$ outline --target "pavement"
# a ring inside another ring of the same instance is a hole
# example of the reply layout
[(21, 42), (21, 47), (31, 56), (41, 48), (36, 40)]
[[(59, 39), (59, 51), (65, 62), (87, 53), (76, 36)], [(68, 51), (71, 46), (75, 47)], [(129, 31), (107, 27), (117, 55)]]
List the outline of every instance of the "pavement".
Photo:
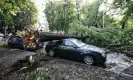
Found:
[(23, 51), (25, 50), (13, 49), (4, 47), (0, 47), (0, 80), (3, 80), (3, 78), (5, 75), (6, 74), (13, 70), (12, 68), (12, 64), (13, 66), (16, 62), (17, 64), (17, 61), (25, 59), (27, 56), (35, 55), (35, 53), (33, 52)]
[(127, 56), (121, 53), (117, 53), (113, 52), (114, 53), (109, 53), (107, 56), (107, 61), (106, 62), (107, 68), (104, 70), (108, 71), (115, 72), (113, 73), (119, 74), (119, 80), (125, 80), (125, 79), (129, 80), (133, 80), (133, 59), (131, 57), (127, 57)]
[(18, 60), (20, 60), (26, 57), (26, 56), (30, 56), (36, 54), (33, 52), (31, 52), (18, 49), (12, 49), (8, 48), (0, 47), (0, 64), (7, 65), (11, 65), (17, 61)]
[(133, 65), (131, 65), (131, 66), (127, 68), (122, 71), (123, 73), (128, 75), (133, 76)]

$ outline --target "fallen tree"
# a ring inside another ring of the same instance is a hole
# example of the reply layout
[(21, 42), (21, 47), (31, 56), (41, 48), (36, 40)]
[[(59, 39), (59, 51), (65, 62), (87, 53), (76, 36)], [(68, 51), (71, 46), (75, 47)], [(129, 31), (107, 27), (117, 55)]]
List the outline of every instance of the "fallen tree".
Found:
[(55, 33), (43, 32), (38, 33), (40, 34), (40, 40), (41, 42), (54, 40), (58, 40), (68, 38), (74, 38), (82, 40), (85, 38), (83, 37), (73, 36), (71, 35), (67, 35)]

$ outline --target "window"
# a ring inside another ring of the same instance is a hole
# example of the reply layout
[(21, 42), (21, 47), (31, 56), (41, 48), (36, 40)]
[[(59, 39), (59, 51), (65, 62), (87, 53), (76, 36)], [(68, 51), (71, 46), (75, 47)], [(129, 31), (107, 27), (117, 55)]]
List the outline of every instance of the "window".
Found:
[(64, 45), (67, 46), (76, 46), (70, 41), (65, 41)]
[(79, 40), (75, 39), (71, 39), (72, 42), (79, 47), (80, 47), (87, 45)]
[(10, 38), (10, 41), (14, 42), (18, 42), (22, 40), (22, 38), (17, 36), (14, 36)]

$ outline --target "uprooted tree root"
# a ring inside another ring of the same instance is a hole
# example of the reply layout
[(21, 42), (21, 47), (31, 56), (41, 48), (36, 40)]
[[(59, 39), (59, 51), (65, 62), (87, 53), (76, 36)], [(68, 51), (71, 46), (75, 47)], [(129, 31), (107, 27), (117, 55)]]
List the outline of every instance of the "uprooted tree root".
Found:
[(21, 60), (19, 60), (12, 65), (11, 64), (10, 70), (3, 75), (3, 76), (7, 76), (15, 72), (19, 73), (23, 73), (30, 72), (36, 69), (36, 68), (42, 66), (38, 63), (41, 61), (48, 61), (52, 59), (52, 58), (42, 55), (38, 54), (40, 55), (36, 54), (38, 55), (33, 55), (32, 58), (33, 56), (33, 60), (31, 61), (33, 61), (31, 64), (30, 58), (31, 56), (28, 56), (25, 58)]

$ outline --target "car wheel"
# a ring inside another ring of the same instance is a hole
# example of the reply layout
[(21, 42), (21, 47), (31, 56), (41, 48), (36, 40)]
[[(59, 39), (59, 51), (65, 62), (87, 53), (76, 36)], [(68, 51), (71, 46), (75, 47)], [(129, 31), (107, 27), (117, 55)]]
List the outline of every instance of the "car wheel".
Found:
[(93, 65), (94, 64), (94, 60), (93, 56), (85, 56), (84, 58), (84, 62), (89, 65)]
[(55, 55), (54, 51), (52, 50), (51, 49), (48, 53), (48, 54), (50, 57), (54, 57)]

